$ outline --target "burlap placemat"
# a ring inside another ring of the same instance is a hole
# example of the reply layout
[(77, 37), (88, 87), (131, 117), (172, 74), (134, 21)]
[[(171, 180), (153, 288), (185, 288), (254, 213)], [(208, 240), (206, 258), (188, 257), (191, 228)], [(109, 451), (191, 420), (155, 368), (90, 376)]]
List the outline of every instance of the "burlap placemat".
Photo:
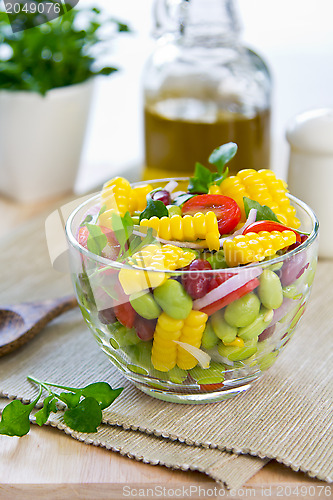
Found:
[[(291, 467), (323, 480), (332, 481), (333, 475), (332, 451), (333, 447), (332, 425), (333, 421), (332, 403), (333, 397), (332, 375), (333, 359), (330, 341), (333, 267), (333, 263), (322, 263), (319, 267), (312, 298), (305, 316), (296, 334), (276, 363), (250, 391), (232, 400), (213, 405), (187, 406), (166, 403), (147, 397), (126, 382), (124, 392), (105, 413), (105, 422), (132, 430), (126, 434), (128, 440), (119, 446), (130, 453), (130, 440), (145, 443), (137, 452), (149, 461), (149, 445), (154, 441), (158, 460), (181, 468), (182, 449), (191, 454), (220, 454), (214, 463), (207, 458), (205, 473), (213, 471), (215, 479), (224, 481), (232, 487), (238, 486), (260, 468), (264, 462), (251, 457), (237, 457), (223, 450), (275, 459)], [(124, 378), (111, 367), (102, 353), (91, 345), (92, 338), (78, 319), (77, 312), (72, 312), (52, 324), (26, 347), (0, 361), (0, 389), (4, 396), (10, 395), (30, 399), (35, 393), (24, 377), (30, 373), (38, 378), (56, 381), (61, 384), (81, 385), (99, 379), (107, 380), (114, 386), (124, 385)], [(26, 241), (21, 253), (22, 234), (9, 237), (5, 243), (2, 259), (5, 276), (1, 284), (0, 298), (3, 302), (11, 297), (15, 300), (65, 294), (70, 286), (66, 278), (51, 270), (46, 255), (40, 226), (31, 224), (28, 229), (29, 239), (35, 241), (33, 247)], [(177, 461), (164, 461), (162, 448), (177, 446), (175, 454), (168, 448), (169, 456), (177, 457)], [(127, 431), (103, 426), (115, 437)], [(247, 460), (246, 465), (241, 465), (244, 474), (234, 472), (240, 460)], [(196, 468), (196, 458), (192, 456), (193, 461), (185, 462), (185, 467)], [(153, 435), (135, 432), (139, 430)], [(181, 443), (171, 443), (176, 439)]]

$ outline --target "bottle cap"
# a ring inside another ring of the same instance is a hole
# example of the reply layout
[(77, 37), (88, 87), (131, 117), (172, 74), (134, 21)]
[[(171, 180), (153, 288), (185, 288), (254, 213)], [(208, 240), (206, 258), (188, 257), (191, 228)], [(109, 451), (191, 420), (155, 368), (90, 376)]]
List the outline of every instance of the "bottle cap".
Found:
[(291, 120), (287, 127), (286, 137), (292, 149), (311, 153), (326, 154), (333, 154), (333, 108), (324, 108), (322, 109), (317, 109), (305, 112), (298, 115)]

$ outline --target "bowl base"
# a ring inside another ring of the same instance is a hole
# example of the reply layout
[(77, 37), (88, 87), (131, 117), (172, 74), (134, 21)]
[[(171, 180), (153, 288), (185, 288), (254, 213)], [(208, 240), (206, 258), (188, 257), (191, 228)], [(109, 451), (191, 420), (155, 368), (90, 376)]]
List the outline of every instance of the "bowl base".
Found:
[(136, 387), (146, 394), (157, 399), (164, 401), (181, 404), (205, 404), (223, 401), (234, 397), (248, 390), (252, 384), (248, 383), (238, 387), (233, 387), (226, 389), (203, 393), (189, 393), (160, 390), (156, 388), (150, 387), (145, 384), (135, 381), (134, 383)]

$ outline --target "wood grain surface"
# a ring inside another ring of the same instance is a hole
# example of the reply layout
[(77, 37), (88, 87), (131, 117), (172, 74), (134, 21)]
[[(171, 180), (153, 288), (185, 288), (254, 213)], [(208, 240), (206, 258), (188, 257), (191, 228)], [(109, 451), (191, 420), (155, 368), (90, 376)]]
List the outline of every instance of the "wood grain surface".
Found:
[[(236, 492), (227, 492), (204, 496), (204, 491), (195, 493), (195, 488), (202, 487), (211, 490), (218, 485), (199, 472), (185, 472), (168, 469), (164, 467), (145, 464), (95, 446), (82, 444), (61, 432), (49, 427), (38, 428), (34, 426), (29, 434), (21, 438), (0, 436), (0, 499), (38, 499), (45, 498), (53, 500), (74, 498), (93, 499), (136, 498), (157, 498), (163, 495), (152, 496), (155, 490), (149, 492), (139, 489), (158, 486), (168, 488), (193, 486), (191, 498), (274, 498), (332, 498), (331, 487), (324, 483), (310, 478), (301, 472), (296, 472), (273, 461), (267, 465), (249, 481), (244, 488)], [(61, 205), (61, 200), (53, 200), (48, 204), (28, 205), (18, 205), (8, 200), (0, 199), (0, 209), (3, 216), (0, 220), (0, 234), (4, 236), (13, 231), (30, 218), (45, 211), (46, 215), (56, 207)], [(176, 498), (189, 498), (187, 489), (183, 495), (178, 494)]]

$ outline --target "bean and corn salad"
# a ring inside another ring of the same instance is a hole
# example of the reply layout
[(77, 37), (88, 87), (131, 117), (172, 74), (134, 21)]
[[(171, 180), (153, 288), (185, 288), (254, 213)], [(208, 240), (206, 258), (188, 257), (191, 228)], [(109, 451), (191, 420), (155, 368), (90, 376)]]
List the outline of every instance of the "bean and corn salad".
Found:
[(82, 221), (76, 238), (81, 246), (102, 258), (99, 265), (92, 270), (83, 267), (77, 287), (80, 307), (87, 320), (87, 310), (96, 309), (98, 325), (112, 352), (121, 352), (127, 371), (175, 384), (193, 383), (202, 391), (215, 390), (222, 386), (233, 370), (248, 367), (264, 370), (274, 363), (276, 342), (269, 348), (264, 348), (273, 336), (277, 323), (282, 320), (296, 323), (303, 311), (304, 305), (298, 283), (302, 280), (310, 287), (315, 267), (298, 258), (292, 269), (278, 261), (269, 261), (298, 247), (308, 238), (299, 231), (300, 222), (288, 196), (287, 185), (270, 170), (243, 169), (234, 176), (229, 176), (226, 164), (236, 152), (237, 146), (230, 142), (215, 150), (209, 160), (217, 173), (197, 163), (194, 175), (188, 182), (163, 182), (157, 189), (148, 183), (134, 187), (124, 178), (117, 176), (104, 184), (97, 209)]

